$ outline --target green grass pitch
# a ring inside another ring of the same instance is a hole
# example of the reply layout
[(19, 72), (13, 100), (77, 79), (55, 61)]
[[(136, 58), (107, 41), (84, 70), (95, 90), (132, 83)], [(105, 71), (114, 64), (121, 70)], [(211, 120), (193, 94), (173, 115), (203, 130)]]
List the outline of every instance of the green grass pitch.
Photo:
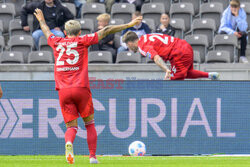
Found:
[(89, 164), (89, 159), (85, 156), (75, 156), (75, 164), (71, 165), (67, 164), (64, 156), (46, 156), (40, 155), (38, 156), (0, 156), (0, 167), (62, 167), (66, 166), (75, 167), (91, 167), (95, 166), (102, 167), (250, 167), (250, 157), (236, 157), (228, 156), (224, 157), (208, 156), (204, 156), (176, 157), (172, 156), (164, 157), (165, 156), (159, 157), (152, 156), (136, 157), (122, 156), (118, 157), (110, 156), (98, 156), (98, 160), (100, 161), (100, 164)]

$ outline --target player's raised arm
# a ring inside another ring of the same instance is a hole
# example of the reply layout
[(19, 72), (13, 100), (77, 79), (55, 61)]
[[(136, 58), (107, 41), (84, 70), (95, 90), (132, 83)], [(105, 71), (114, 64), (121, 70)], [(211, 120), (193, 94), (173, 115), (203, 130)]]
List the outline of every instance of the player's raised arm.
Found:
[(111, 34), (122, 31), (122, 30), (132, 27), (137, 24), (141, 22), (142, 20), (142, 16), (140, 16), (130, 22), (126, 24), (118, 25), (110, 25), (105, 27), (97, 32), (98, 36), (98, 39), (99, 41), (108, 35)]
[(162, 58), (158, 55), (157, 55), (155, 56), (154, 57), (154, 62), (165, 72), (166, 72), (165, 78), (163, 79), (167, 80), (170, 80), (171, 76), (171, 72), (168, 68), (166, 64)]
[(41, 10), (37, 8), (38, 9), (35, 9), (34, 15), (35, 15), (40, 24), (40, 27), (44, 34), (46, 38), (47, 40), (48, 38), (51, 34), (53, 34), (50, 30), (45, 21), (45, 19), (42, 11)]

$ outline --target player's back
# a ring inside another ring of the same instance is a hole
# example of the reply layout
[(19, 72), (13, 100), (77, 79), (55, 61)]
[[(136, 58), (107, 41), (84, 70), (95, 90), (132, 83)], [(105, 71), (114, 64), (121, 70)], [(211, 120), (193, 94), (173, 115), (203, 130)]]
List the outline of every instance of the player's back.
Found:
[(48, 38), (48, 44), (53, 48), (55, 61), (54, 72), (55, 76), (56, 88), (58, 90), (63, 88), (82, 87), (89, 87), (88, 70), (88, 47), (93, 44), (96, 44), (98, 41), (98, 36), (95, 32), (95, 34), (92, 34), (70, 38), (63, 38), (52, 35)]
[(165, 60), (167, 60), (171, 59), (171, 58), (170, 54), (176, 43), (176, 42), (181, 40), (172, 36), (166, 35), (164, 34), (154, 33), (152, 34), (147, 34), (143, 36), (139, 39), (138, 45), (139, 51), (145, 56), (149, 56), (151, 59), (151, 55), (153, 55), (157, 53), (160, 56)]

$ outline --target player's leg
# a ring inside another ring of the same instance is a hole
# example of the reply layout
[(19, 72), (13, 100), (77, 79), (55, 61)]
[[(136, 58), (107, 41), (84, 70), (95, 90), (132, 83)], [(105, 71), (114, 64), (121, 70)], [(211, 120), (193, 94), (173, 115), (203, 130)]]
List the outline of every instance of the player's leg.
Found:
[(73, 145), (77, 132), (78, 128), (77, 119), (74, 120), (66, 123), (66, 127), (67, 129), (65, 133), (65, 151), (66, 159), (69, 164), (73, 164), (74, 162), (74, 158)]
[(91, 115), (85, 118), (83, 118), (84, 124), (85, 122), (85, 127), (87, 131), (87, 140), (90, 156), (89, 155), (90, 161), (90, 163), (98, 163), (97, 159), (96, 158), (97, 139), (97, 133), (95, 128), (94, 115), (94, 114)]
[(41, 36), (45, 36), (44, 35), (41, 29), (39, 29), (35, 31), (32, 33), (32, 36), (35, 42), (35, 46), (38, 51), (39, 47), (39, 45), (38, 47), (39, 43), (39, 40)]
[(90, 163), (98, 163), (97, 159), (96, 158), (97, 137), (97, 133), (95, 128), (94, 115), (94, 109), (93, 105), (91, 92), (89, 88), (77, 88), (73, 90), (76, 91), (78, 96), (74, 96), (76, 97), (76, 102), (78, 110), (85, 124), (85, 127), (87, 131), (87, 140), (90, 156)]
[(65, 124), (67, 128), (65, 135), (65, 153), (66, 159), (69, 164), (73, 164), (74, 162), (73, 143), (76, 136), (77, 130), (78, 128), (77, 119), (79, 116), (77, 109), (72, 98), (72, 96), (71, 89), (61, 89), (63, 90), (59, 90), (58, 95), (59, 93), (59, 99), (63, 117), (64, 119)]

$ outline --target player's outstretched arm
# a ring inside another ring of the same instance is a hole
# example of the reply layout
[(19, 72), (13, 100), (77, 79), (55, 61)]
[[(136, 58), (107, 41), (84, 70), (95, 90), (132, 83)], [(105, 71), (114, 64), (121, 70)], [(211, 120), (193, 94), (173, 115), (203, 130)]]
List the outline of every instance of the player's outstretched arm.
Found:
[(35, 9), (34, 15), (35, 15), (40, 24), (40, 27), (44, 34), (46, 38), (47, 40), (48, 38), (51, 34), (53, 34), (50, 30), (45, 21), (43, 13), (40, 9), (36, 8), (38, 9)]
[(154, 57), (154, 62), (165, 72), (166, 72), (165, 78), (163, 79), (167, 80), (170, 80), (171, 76), (171, 72), (168, 68), (166, 64), (162, 58), (158, 55), (157, 55), (155, 56)]
[(98, 36), (98, 39), (99, 41), (107, 36), (107, 35), (122, 31), (122, 30), (132, 27), (137, 24), (141, 22), (142, 20), (142, 16), (140, 16), (138, 17), (130, 22), (130, 23), (119, 25), (110, 25), (105, 27), (97, 32)]

